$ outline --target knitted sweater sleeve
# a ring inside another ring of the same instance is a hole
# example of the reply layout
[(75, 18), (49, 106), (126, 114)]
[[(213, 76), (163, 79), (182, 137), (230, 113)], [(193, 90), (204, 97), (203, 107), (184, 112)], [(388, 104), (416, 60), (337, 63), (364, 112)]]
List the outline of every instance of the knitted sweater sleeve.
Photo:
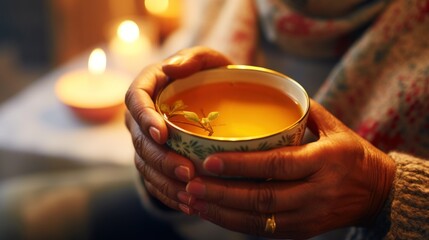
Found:
[(380, 239), (379, 237), (386, 239), (429, 239), (429, 161), (398, 152), (393, 152), (388, 155), (396, 161), (397, 171), (391, 192), (386, 204), (375, 225), (372, 230), (375, 238)]

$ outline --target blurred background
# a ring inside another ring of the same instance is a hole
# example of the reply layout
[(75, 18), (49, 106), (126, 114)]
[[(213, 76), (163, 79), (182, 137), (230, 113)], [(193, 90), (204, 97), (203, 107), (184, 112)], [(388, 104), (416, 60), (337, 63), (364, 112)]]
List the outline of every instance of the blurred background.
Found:
[[(134, 152), (130, 135), (124, 124), (124, 97), (126, 89), (141, 69), (189, 44), (170, 40), (184, 25), (184, 8), (191, 5), (181, 0), (0, 0), (0, 239), (125, 239), (139, 238), (144, 234), (149, 238), (153, 235), (164, 239), (165, 225), (145, 218), (135, 187), (136, 172), (133, 161)], [(191, 34), (180, 34), (180, 38)]]
[(4, 100), (45, 72), (66, 62), (86, 50), (110, 39), (114, 21), (124, 20), (131, 17), (148, 17), (152, 20), (158, 20), (157, 27), (160, 32), (157, 41), (161, 42), (173, 31), (179, 26), (182, 4), (180, 0), (161, 1), (147, 1), (147, 8), (144, 0), (93, 0), (89, 1), (81, 0), (1, 0), (0, 5), (0, 69), (1, 89), (0, 100)]
[[(0, 180), (25, 174), (51, 170), (67, 169), (86, 165), (85, 159), (74, 161), (75, 157), (85, 158), (85, 154), (64, 153), (77, 149), (67, 150), (65, 146), (59, 148), (58, 144), (52, 146), (52, 142), (63, 142), (63, 145), (82, 143), (81, 139), (90, 138), (95, 133), (89, 128), (104, 128), (105, 137), (109, 130), (113, 138), (120, 130), (121, 120), (93, 125), (68, 114), (63, 106), (51, 104), (58, 99), (46, 97), (54, 94), (53, 86), (62, 76), (79, 68), (85, 68), (88, 60), (89, 52), (95, 48), (102, 48), (107, 56), (107, 69), (113, 69), (128, 77), (128, 84), (142, 67), (165, 56), (160, 51), (166, 39), (182, 25), (184, 2), (180, 0), (19, 0), (1, 0), (0, 6)], [(36, 116), (42, 111), (57, 112), (57, 119), (51, 119), (55, 123), (48, 123)], [(73, 128), (77, 131), (87, 131), (78, 136), (64, 134), (64, 128)], [(110, 148), (109, 145), (94, 147), (94, 152)], [(119, 25), (127, 21), (129, 26), (123, 24), (121, 36)], [(48, 125), (63, 125), (59, 128), (43, 126)], [(93, 153), (86, 153), (92, 158), (99, 158)], [(68, 115), (60, 118), (58, 112)], [(38, 105), (33, 101), (38, 98), (40, 102)], [(103, 163), (115, 162), (108, 159)]]

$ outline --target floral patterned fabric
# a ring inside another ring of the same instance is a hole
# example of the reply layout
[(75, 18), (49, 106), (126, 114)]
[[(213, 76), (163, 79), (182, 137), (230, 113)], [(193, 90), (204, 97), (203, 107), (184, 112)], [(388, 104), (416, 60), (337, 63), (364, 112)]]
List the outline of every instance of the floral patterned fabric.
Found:
[[(311, 1), (282, 1), (278, 0), (264, 1), (256, 1), (263, 16), (262, 22), (269, 39), (280, 46), (287, 52), (300, 56), (318, 58), (326, 58), (344, 55), (315, 98), (335, 115), (362, 136), (384, 151), (402, 151), (429, 158), (429, 0), (366, 1), (335, 1), (341, 6), (330, 5), (331, 0)], [(337, 6), (333, 10), (325, 6)], [(316, 11), (319, 6), (320, 12)]]
[(329, 110), (365, 138), (384, 151), (401, 151), (424, 157), (429, 157), (429, 8), (429, 1), (403, 1), (394, 1), (376, 22), (346, 55), (331, 75), (317, 97)]
[(324, 58), (341, 56), (348, 48), (355, 38), (382, 10), (386, 5), (386, 1), (369, 1), (361, 0), (353, 1), (309, 0), (305, 1), (257, 0), (257, 4), (262, 11), (263, 23), (263, 28), (269, 39), (281, 47), (286, 51), (300, 56)]

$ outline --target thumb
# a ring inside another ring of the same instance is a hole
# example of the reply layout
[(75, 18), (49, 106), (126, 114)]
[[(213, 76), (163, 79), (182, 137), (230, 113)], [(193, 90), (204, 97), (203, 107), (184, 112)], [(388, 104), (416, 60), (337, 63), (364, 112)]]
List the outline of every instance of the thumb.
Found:
[(347, 128), (334, 116), (329, 112), (321, 105), (315, 101), (311, 99), (310, 102), (310, 111), (307, 126), (312, 133), (318, 137), (323, 137), (336, 132), (342, 131)]
[(261, 179), (292, 180), (301, 179), (309, 176), (316, 172), (321, 168), (323, 156), (321, 153), (321, 148), (313, 144), (308, 144), (301, 146), (291, 146), (274, 149), (268, 151), (248, 152), (223, 152), (214, 154), (209, 156), (204, 160), (203, 165), (204, 169), (213, 174), (220, 176), (226, 176), (241, 177)]
[[(207, 157), (203, 163), (203, 166), (207, 171), (217, 175), (230, 176), (237, 176), (266, 179), (270, 178), (282, 180), (293, 180), (307, 177), (319, 170), (323, 164), (323, 161), (326, 157), (325, 141), (320, 141), (316, 144), (311, 143), (299, 146), (291, 146), (260, 152), (229, 152), (217, 153)], [(345, 131), (346, 127), (322, 106), (313, 100), (310, 101), (310, 112), (308, 122), (309, 129), (316, 135), (321, 137), (325, 137), (335, 132)]]
[(175, 55), (167, 59), (164, 63), (162, 69), (166, 75), (173, 79), (182, 78), (186, 77), (195, 73), (202, 70), (224, 66), (231, 64), (230, 60), (220, 53), (216, 51), (206, 47), (195, 47), (193, 48), (185, 49), (180, 51)]

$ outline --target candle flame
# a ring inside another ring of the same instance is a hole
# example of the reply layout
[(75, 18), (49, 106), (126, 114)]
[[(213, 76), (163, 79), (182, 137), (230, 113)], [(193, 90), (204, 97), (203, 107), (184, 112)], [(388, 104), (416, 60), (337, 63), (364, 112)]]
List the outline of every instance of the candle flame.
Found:
[(165, 12), (166, 12), (169, 7), (169, 0), (145, 0), (145, 8), (151, 13), (155, 14), (159, 14)]
[(119, 26), (117, 30), (117, 36), (122, 40), (125, 42), (130, 43), (134, 42), (138, 39), (140, 35), (140, 31), (138, 26), (134, 21), (128, 20), (124, 20)]
[(104, 51), (100, 48), (95, 48), (91, 53), (88, 62), (88, 68), (90, 73), (93, 74), (98, 75), (104, 73), (104, 72), (106, 68), (106, 55)]

